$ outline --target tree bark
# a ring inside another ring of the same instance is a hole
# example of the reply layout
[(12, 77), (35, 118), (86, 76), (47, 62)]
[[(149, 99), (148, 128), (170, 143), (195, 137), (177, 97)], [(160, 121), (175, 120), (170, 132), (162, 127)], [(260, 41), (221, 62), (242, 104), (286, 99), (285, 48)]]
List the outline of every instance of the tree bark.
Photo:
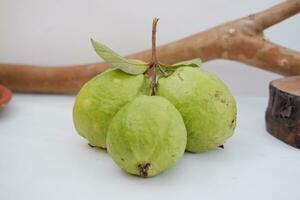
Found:
[[(240, 62), (252, 65), (262, 69), (289, 76), (300, 74), (300, 53), (274, 44), (266, 40), (263, 35), (263, 31), (269, 27), (282, 21), (300, 12), (300, 0), (288, 0), (268, 9), (231, 22), (226, 23), (196, 34), (174, 42), (164, 45), (157, 49), (158, 59), (161, 63), (171, 64), (184, 60), (196, 58), (201, 58), (204, 62), (210, 60), (223, 58)], [(110, 65), (106, 63), (96, 63), (74, 66), (48, 67), (14, 64), (0, 64), (0, 83), (15, 91), (22, 92), (61, 93), (73, 93), (78, 91), (83, 84), (91, 78), (107, 69)], [(151, 49), (128, 56), (128, 57), (146, 61), (150, 61), (151, 57)]]
[(294, 77), (285, 78), (272, 81), (269, 86), (270, 92), (269, 101), (265, 116), (266, 122), (266, 127), (268, 132), (277, 138), (288, 144), (292, 146), (300, 149), (300, 76), (296, 76)]

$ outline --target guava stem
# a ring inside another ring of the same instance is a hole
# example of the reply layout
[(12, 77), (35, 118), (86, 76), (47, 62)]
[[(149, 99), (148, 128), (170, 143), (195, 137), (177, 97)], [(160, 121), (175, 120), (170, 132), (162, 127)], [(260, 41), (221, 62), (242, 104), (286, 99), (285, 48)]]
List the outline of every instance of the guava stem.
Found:
[(151, 62), (152, 64), (156, 64), (158, 63), (157, 59), (156, 50), (156, 38), (157, 24), (159, 20), (160, 19), (155, 17), (153, 20), (152, 29), (152, 58)]
[(156, 38), (157, 24), (159, 19), (155, 17), (153, 20), (152, 27), (152, 57), (151, 61), (149, 65), (148, 74), (148, 76), (150, 80), (150, 94), (151, 96), (155, 95), (155, 91), (157, 83), (157, 74), (156, 69), (158, 66), (158, 62), (156, 52)]

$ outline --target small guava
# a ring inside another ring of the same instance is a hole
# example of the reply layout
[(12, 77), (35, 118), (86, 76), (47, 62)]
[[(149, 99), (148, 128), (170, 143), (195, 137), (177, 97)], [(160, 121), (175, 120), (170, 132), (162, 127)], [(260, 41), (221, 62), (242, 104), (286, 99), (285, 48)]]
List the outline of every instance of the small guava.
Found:
[(131, 75), (123, 72), (117, 69), (109, 70), (95, 77), (89, 81), (82, 87), (77, 96), (75, 102), (73, 109), (73, 119), (75, 127), (78, 133), (89, 141), (89, 145), (106, 148), (106, 136), (108, 128), (113, 117), (121, 107), (138, 96), (147, 92), (148, 88), (148, 82), (144, 76), (145, 75)]
[(169, 100), (178, 110), (181, 114), (186, 126), (188, 137), (186, 150), (193, 152), (202, 152), (223, 145), (226, 139), (232, 135), (236, 125), (236, 115), (237, 109), (235, 100), (226, 86), (217, 76), (205, 71), (190, 67), (182, 67), (177, 69), (173, 74), (168, 77), (161, 77), (158, 82), (157, 95), (162, 96)]
[(118, 166), (127, 172), (131, 174), (147, 177), (154, 176), (174, 165), (182, 156), (185, 150), (187, 138), (187, 132), (182, 118), (180, 114), (174, 106), (169, 101), (162, 97), (156, 96), (140, 96), (135, 99), (123, 107), (114, 117), (109, 128), (107, 139), (107, 148), (109, 153)]

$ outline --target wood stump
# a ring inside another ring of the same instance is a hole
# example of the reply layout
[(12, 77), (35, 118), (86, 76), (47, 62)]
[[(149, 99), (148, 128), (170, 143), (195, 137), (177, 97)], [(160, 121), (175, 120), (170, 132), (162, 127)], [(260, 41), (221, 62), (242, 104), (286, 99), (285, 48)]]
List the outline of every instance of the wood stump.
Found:
[(7, 88), (1, 85), (0, 86), (0, 108), (5, 106), (11, 99), (12, 95), (11, 91)]
[(292, 77), (284, 78), (272, 81), (269, 86), (269, 101), (265, 116), (266, 122), (266, 128), (268, 132), (277, 138), (288, 144), (292, 146), (300, 149), (300, 76), (296, 76)]

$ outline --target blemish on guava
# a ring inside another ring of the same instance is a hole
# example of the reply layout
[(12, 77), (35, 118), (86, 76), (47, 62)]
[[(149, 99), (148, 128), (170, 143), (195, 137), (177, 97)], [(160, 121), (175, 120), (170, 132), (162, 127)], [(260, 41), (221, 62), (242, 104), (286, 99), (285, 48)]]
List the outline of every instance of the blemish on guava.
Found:
[(125, 161), (125, 159), (123, 158), (120, 159), (123, 161)]
[(222, 92), (221, 92), (217, 90), (216, 92), (215, 90), (215, 93), (213, 95), (217, 100), (224, 104), (228, 105), (228, 101), (227, 103), (226, 101), (223, 97), (222, 99)]
[(148, 177), (148, 172), (151, 166), (151, 164), (149, 163), (145, 163), (147, 164), (140, 164), (138, 165), (139, 173), (140, 176), (145, 178)]
[(235, 120), (234, 118), (231, 122), (230, 127), (231, 129), (233, 127)]
[(221, 92), (217, 90), (216, 92), (215, 90), (214, 96), (215, 98), (219, 98), (221, 96)]
[(219, 148), (224, 149), (224, 145), (220, 145)]
[(184, 80), (180, 73), (177, 74), (177, 75), (180, 80), (183, 81), (184, 81)]

